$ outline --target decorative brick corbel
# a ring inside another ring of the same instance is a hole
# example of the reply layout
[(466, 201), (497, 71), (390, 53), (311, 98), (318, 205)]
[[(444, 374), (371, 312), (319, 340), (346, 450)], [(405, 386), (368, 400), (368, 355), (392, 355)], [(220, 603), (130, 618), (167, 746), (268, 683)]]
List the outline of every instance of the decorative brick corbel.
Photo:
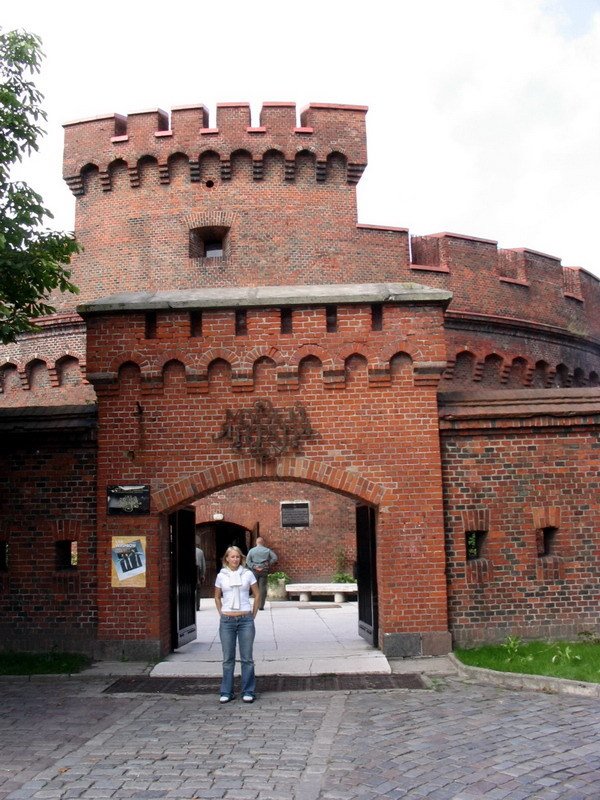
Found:
[(376, 386), (391, 385), (391, 371), (390, 369), (389, 362), (385, 365), (382, 364), (368, 368), (368, 381), (370, 386)]
[(325, 389), (344, 389), (346, 385), (346, 374), (343, 368), (324, 369), (323, 370), (323, 384)]
[(446, 367), (446, 361), (441, 362), (414, 362), (413, 366), (414, 382), (415, 386), (430, 387), (436, 388)]
[(73, 176), (66, 176), (64, 179), (68, 187), (72, 193), (76, 197), (84, 195), (84, 185), (83, 176), (80, 174)]
[(131, 188), (138, 188), (140, 185), (140, 175), (138, 165), (136, 165), (128, 167), (129, 180)]

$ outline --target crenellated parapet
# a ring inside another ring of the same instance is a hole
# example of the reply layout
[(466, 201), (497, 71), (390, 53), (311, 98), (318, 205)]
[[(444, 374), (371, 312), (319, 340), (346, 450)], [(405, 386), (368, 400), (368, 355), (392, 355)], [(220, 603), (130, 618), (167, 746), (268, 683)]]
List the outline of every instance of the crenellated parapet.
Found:
[(218, 157), (221, 181), (232, 178), (232, 155), (243, 154), (251, 160), (253, 180), (263, 179), (266, 157), (278, 156), (283, 162), (283, 175), (286, 182), (295, 180), (299, 154), (307, 154), (314, 163), (315, 181), (326, 182), (329, 173), (342, 163), (347, 184), (357, 184), (367, 163), (365, 120), (367, 107), (313, 103), (302, 111), (297, 125), (295, 103), (263, 103), (258, 126), (251, 126), (249, 103), (224, 103), (217, 105), (216, 122), (210, 126), (207, 109), (202, 105), (173, 108), (170, 115), (160, 109), (123, 115), (112, 114), (66, 124), (63, 175), (75, 196), (85, 193), (85, 172), (93, 168), (98, 169), (102, 190), (109, 191), (112, 187), (112, 166), (126, 164), (131, 187), (139, 186), (139, 164), (152, 159), (157, 163), (160, 183), (170, 183), (172, 159), (187, 157), (191, 182), (201, 182), (203, 156)]
[[(429, 388), (436, 387), (446, 366), (446, 351), (441, 322), (450, 294), (414, 285), (366, 284), (359, 287), (342, 285), (294, 286), (247, 289), (126, 295), (95, 301), (80, 307), (94, 345), (88, 348), (88, 378), (98, 391), (117, 391), (121, 368), (133, 365), (140, 375), (142, 393), (162, 391), (174, 369), (185, 381), (188, 393), (213, 391), (250, 392), (268, 382), (275, 391), (289, 392), (314, 379), (326, 390), (367, 388), (379, 389), (397, 382)], [(289, 325), (282, 326), (285, 310), (289, 311)], [(201, 315), (201, 325), (194, 327), (191, 323)], [(372, 312), (382, 304), (381, 317)], [(242, 327), (238, 324), (240, 311), (245, 321)]]
[(412, 262), (410, 268), (420, 282), (447, 288), (454, 292), (454, 301), (449, 312), (449, 318), (478, 317), (481, 322), (502, 322), (515, 326), (525, 322), (538, 323), (549, 335), (554, 328), (600, 340), (600, 319), (596, 311), (600, 305), (600, 279), (580, 267), (563, 267), (559, 258), (527, 248), (499, 249), (497, 241), (444, 232), (430, 235), (411, 237)]

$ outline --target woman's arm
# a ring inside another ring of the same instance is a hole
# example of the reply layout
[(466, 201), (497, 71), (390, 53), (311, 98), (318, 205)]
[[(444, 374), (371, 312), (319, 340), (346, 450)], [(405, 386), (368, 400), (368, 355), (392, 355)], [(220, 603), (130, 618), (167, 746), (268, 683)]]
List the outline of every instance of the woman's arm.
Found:
[(252, 614), (254, 618), (255, 618), (259, 609), (259, 604), (260, 598), (258, 586), (257, 581), (251, 585), (251, 589), (253, 597), (253, 605)]
[(222, 590), (216, 586), (214, 594), (215, 603), (219, 616), (223, 612), (221, 611), (222, 607)]

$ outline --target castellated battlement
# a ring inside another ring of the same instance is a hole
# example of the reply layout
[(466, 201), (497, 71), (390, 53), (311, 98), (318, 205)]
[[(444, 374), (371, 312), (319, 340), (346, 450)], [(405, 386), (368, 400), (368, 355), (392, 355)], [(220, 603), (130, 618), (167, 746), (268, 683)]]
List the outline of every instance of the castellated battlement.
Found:
[(414, 280), (453, 291), (456, 298), (449, 314), (459, 316), (462, 312), (477, 313), (481, 316), (490, 315), (516, 323), (525, 319), (535, 320), (549, 327), (565, 327), (573, 333), (586, 334), (600, 340), (600, 323), (597, 312), (600, 302), (600, 279), (580, 267), (562, 266), (560, 258), (526, 248), (500, 249), (496, 241), (446, 232), (429, 235), (411, 237), (411, 260), (410, 269)]
[(313, 103), (302, 111), (297, 125), (295, 104), (284, 102), (263, 103), (258, 126), (252, 126), (249, 103), (218, 103), (215, 124), (210, 127), (208, 112), (203, 105), (172, 108), (171, 114), (159, 109), (132, 113), (127, 116), (113, 114), (65, 124), (64, 177), (74, 194), (79, 195), (85, 192), (83, 173), (92, 168), (98, 168), (103, 190), (111, 189), (111, 165), (123, 162), (127, 165), (132, 186), (139, 184), (138, 165), (141, 160), (153, 159), (157, 162), (162, 183), (169, 182), (169, 162), (174, 157), (186, 156), (189, 162), (191, 182), (201, 181), (200, 162), (204, 154), (216, 154), (220, 162), (220, 177), (224, 180), (231, 178), (231, 157), (240, 151), (251, 157), (254, 180), (262, 177), (265, 154), (278, 154), (284, 159), (286, 180), (294, 180), (298, 154), (307, 153), (314, 159), (316, 180), (323, 183), (327, 178), (328, 166), (333, 158), (343, 161), (348, 184), (356, 184), (365, 168), (367, 159), (365, 121), (367, 107)]

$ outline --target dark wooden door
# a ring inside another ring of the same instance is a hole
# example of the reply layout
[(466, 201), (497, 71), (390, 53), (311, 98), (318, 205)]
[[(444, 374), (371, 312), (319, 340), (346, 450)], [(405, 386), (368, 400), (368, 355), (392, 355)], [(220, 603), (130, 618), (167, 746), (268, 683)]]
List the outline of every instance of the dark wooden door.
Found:
[(184, 509), (170, 515), (169, 521), (171, 556), (171, 576), (172, 644), (173, 650), (197, 638), (195, 601), (196, 579), (195, 540), (195, 511), (191, 509)]
[(356, 513), (357, 553), (357, 573), (359, 629), (359, 635), (372, 645), (378, 647), (378, 613), (376, 567), (376, 548), (375, 509), (369, 506), (357, 506)]

